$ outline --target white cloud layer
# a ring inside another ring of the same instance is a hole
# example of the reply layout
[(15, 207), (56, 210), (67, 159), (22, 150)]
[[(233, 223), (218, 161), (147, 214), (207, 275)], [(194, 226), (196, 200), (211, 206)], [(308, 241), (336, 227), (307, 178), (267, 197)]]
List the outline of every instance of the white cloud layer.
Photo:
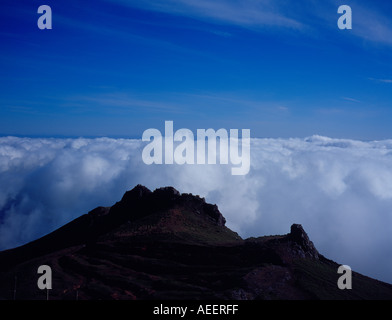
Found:
[(110, 206), (120, 199), (125, 191), (140, 183), (152, 189), (169, 185), (176, 187), (180, 192), (187, 192), (204, 196), (208, 202), (217, 203), (229, 226), (244, 237), (288, 233), (291, 223), (301, 223), (320, 252), (327, 257), (340, 263), (350, 265), (354, 270), (385, 281), (392, 282), (392, 231), (392, 140), (365, 142), (313, 136), (305, 139), (253, 139), (251, 143), (251, 172), (246, 176), (231, 176), (231, 165), (145, 165), (141, 158), (143, 143), (137, 140), (99, 138), (95, 139), (38, 139), (7, 137), (0, 138), (0, 249), (10, 248), (25, 243), (45, 234), (99, 205)]

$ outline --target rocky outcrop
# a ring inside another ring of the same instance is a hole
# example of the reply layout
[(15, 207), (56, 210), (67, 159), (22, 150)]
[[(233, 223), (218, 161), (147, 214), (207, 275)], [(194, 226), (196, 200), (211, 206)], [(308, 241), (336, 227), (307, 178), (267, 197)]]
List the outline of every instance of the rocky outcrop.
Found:
[(121, 201), (115, 204), (110, 211), (109, 215), (115, 220), (120, 217), (131, 221), (142, 216), (147, 216), (157, 211), (177, 206), (189, 208), (204, 217), (209, 219), (217, 225), (224, 226), (226, 221), (215, 204), (206, 203), (205, 199), (195, 195), (185, 193), (181, 194), (179, 191), (172, 187), (164, 187), (151, 191), (140, 184), (130, 191), (126, 192)]
[(292, 224), (290, 232), (287, 237), (293, 244), (293, 250), (295, 250), (297, 255), (301, 257), (307, 257), (315, 259), (319, 259), (319, 253), (303, 228), (301, 224)]

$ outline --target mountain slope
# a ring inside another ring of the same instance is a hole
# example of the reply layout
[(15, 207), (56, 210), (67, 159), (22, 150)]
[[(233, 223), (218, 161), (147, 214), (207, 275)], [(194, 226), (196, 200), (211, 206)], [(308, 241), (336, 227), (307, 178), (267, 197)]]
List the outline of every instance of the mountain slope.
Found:
[[(338, 264), (322, 256), (313, 245), (301, 225), (292, 225), (290, 232), (286, 235), (244, 239), (225, 226), (225, 219), (216, 206), (206, 203), (204, 199), (190, 194), (182, 194), (170, 187), (158, 189), (153, 192), (140, 185), (124, 194), (123, 198), (110, 208), (99, 207), (42, 238), (15, 249), (0, 252), (0, 299), (46, 299), (48, 293), (51, 299), (294, 299), (392, 299), (392, 286), (353, 272), (353, 290), (339, 290), (337, 286), (338, 274)], [(44, 264), (52, 267), (53, 287), (50, 293), (37, 289), (37, 267)]]

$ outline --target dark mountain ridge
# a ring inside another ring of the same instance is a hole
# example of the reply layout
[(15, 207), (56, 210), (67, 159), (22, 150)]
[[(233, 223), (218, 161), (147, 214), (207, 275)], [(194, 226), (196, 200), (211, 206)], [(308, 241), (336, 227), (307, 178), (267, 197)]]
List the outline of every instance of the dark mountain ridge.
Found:
[(0, 270), (4, 270), (17, 263), (37, 256), (57, 250), (80, 244), (88, 244), (93, 243), (101, 236), (113, 229), (120, 226), (125, 223), (129, 224), (138, 220), (149, 217), (155, 213), (167, 210), (176, 207), (185, 207), (198, 213), (202, 219), (207, 219), (217, 226), (224, 228), (226, 221), (218, 209), (216, 205), (206, 203), (204, 199), (190, 194), (180, 194), (175, 188), (169, 187), (157, 189), (153, 192), (143, 186), (139, 185), (125, 193), (121, 200), (111, 207), (98, 207), (88, 213), (77, 218), (51, 233), (36, 240), (14, 249), (6, 250), (0, 253), (0, 257), (1, 261)]
[(285, 235), (244, 239), (225, 226), (226, 221), (216, 205), (206, 203), (204, 199), (190, 194), (181, 194), (171, 187), (157, 189), (153, 192), (143, 186), (139, 185), (125, 193), (122, 199), (111, 207), (99, 207), (41, 238), (17, 248), (0, 252), (0, 299), (45, 299), (48, 295), (37, 287), (37, 269), (39, 265), (50, 265), (53, 273), (53, 289), (49, 291), (51, 299), (392, 299), (392, 286), (353, 272), (353, 290), (340, 290), (337, 285), (339, 265), (319, 253), (300, 224), (293, 224), (289, 233)]

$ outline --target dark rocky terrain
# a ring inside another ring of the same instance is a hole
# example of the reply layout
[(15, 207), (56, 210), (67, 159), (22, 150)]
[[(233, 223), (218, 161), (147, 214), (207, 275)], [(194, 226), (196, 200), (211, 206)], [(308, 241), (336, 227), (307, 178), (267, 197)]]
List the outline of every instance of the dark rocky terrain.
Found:
[[(153, 192), (138, 184), (133, 190), (126, 192), (121, 201), (109, 208), (99, 207), (41, 238), (17, 248), (0, 252), (0, 299), (10, 300), (43, 299), (95, 300), (100, 299), (223, 299), (248, 300), (261, 299), (392, 299), (392, 285), (381, 282), (353, 272), (353, 290), (339, 290), (337, 286), (339, 264), (327, 259), (318, 252), (300, 224), (293, 224), (289, 233), (284, 235), (244, 239), (225, 226), (225, 219), (216, 206), (206, 203), (204, 199), (190, 194), (181, 194), (172, 187), (158, 189)], [(48, 292), (37, 288), (37, 268), (43, 264), (51, 266), (53, 277), (53, 289)]]

